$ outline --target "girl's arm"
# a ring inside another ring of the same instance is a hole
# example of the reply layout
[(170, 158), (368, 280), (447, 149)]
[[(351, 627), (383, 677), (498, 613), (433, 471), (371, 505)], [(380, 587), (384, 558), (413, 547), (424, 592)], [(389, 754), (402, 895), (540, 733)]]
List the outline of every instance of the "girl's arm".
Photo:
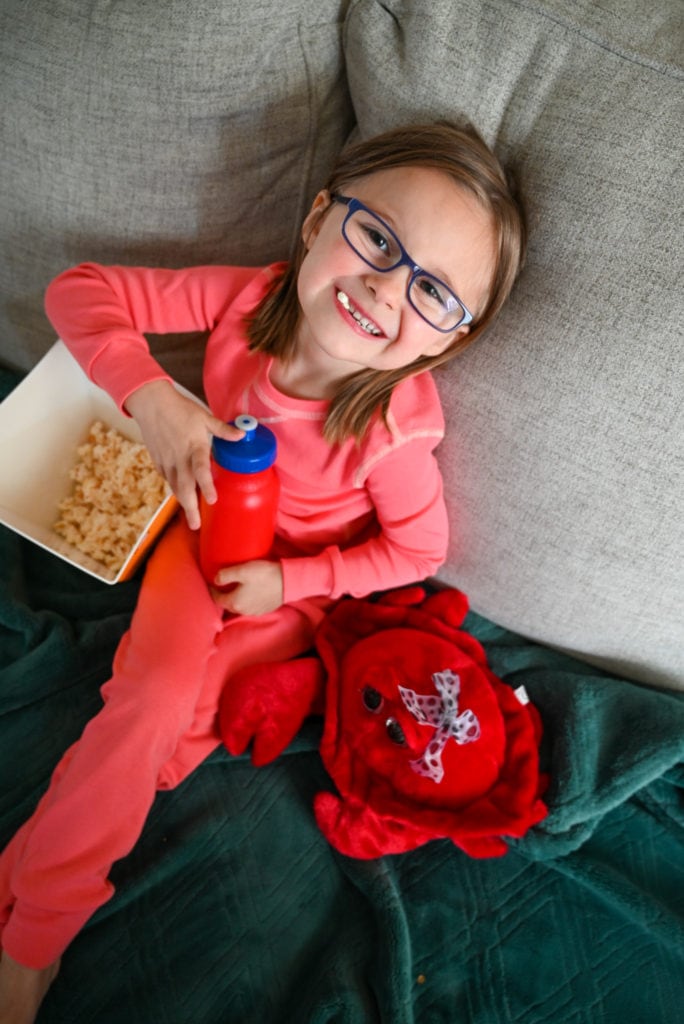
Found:
[(330, 546), (315, 557), (286, 559), (282, 561), (285, 600), (289, 602), (305, 597), (324, 594), (336, 598), (346, 595), (362, 597), (376, 590), (382, 590), (420, 581), (436, 573), (446, 558), (449, 531), (441, 474), (432, 450), (435, 444), (434, 438), (413, 439), (379, 461), (369, 475), (366, 485), (374, 505), (380, 530), (377, 536), (358, 545), (345, 548)]
[(374, 503), (380, 530), (377, 536), (345, 549), (331, 545), (315, 556), (283, 559), (279, 562), (254, 562), (220, 571), (220, 582), (237, 584), (236, 589), (227, 594), (215, 595), (220, 604), (232, 612), (258, 614), (272, 610), (284, 601), (288, 603), (314, 596), (340, 597), (346, 595), (361, 597), (373, 592), (423, 580), (437, 571), (447, 555), (448, 524), (440, 472), (432, 451), (435, 437), (413, 440), (379, 461), (365, 482)]
[(211, 330), (240, 291), (255, 274), (254, 268), (201, 267), (177, 271), (146, 268), (106, 267), (90, 263), (70, 269), (51, 282), (46, 293), (46, 310), (50, 321), (91, 380), (108, 392), (121, 409), (135, 418), (157, 468), (164, 475), (184, 509), (191, 529), (199, 526), (197, 486), (210, 504), (217, 499), (210, 471), (210, 446), (212, 433), (232, 441), (242, 434), (211, 415), (206, 409), (176, 391), (171, 379), (151, 354), (144, 334)]

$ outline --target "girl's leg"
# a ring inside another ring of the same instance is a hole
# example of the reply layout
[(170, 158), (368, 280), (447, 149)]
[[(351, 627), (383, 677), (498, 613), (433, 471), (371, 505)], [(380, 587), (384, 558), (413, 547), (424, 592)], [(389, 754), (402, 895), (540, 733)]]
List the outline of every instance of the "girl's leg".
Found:
[[(54, 963), (83, 924), (113, 891), (106, 877), (112, 862), (128, 853), (138, 837), (155, 794), (160, 769), (172, 756), (180, 738), (192, 725), (198, 700), (222, 625), (221, 613), (211, 598), (196, 565), (193, 537), (180, 520), (169, 529), (150, 560), (133, 621), (115, 656), (113, 676), (102, 691), (105, 704), (59, 766), (34, 816), (10, 845), (0, 861), (0, 877), (8, 875), (12, 906), (2, 934), (2, 946), (12, 959), (30, 968), (43, 968)], [(0, 903), (9, 903), (5, 893)]]
[(257, 617), (229, 618), (217, 642), (217, 652), (209, 667), (204, 687), (197, 703), (192, 725), (180, 739), (173, 756), (162, 768), (159, 775), (159, 789), (169, 789), (175, 787), (193, 771), (221, 742), (218, 726), (217, 711), (223, 687), (230, 684), (230, 677), (240, 669), (250, 664), (286, 660), (304, 653), (312, 647), (315, 630), (332, 602), (328, 599), (311, 599), (282, 607), (272, 614)]
[(181, 524), (165, 536), (150, 562), (131, 628), (116, 653), (113, 678), (102, 689), (105, 705), (62, 761), (39, 808), (0, 860), (0, 876), (6, 867), (13, 904), (2, 937), (2, 945), (15, 961), (35, 969), (52, 965), (95, 910), (111, 896), (113, 889), (107, 878), (112, 863), (130, 851), (142, 829), (157, 788), (171, 788), (184, 779), (220, 742), (215, 717), (225, 678), (242, 666), (257, 661), (286, 659), (308, 649), (329, 601), (302, 602), (259, 618), (232, 618), (223, 624), (221, 610), (214, 604), (195, 565), (192, 536)]
[(58, 784), (59, 780), (70, 760), (75, 744), (66, 751), (51, 776), (49, 789), (43, 795), (32, 815), (16, 833), (4, 849), (0, 858), (0, 937), (9, 918), (14, 902), (11, 886), (11, 879), (16, 865), (20, 862), (23, 851), (36, 821), (40, 818), (42, 811), (50, 799), (50, 791)]
[[(304, 652), (311, 646), (315, 629), (328, 602), (303, 602), (296, 608), (283, 608), (273, 615), (256, 619), (230, 619), (218, 642), (216, 656), (209, 662), (207, 676), (191, 727), (180, 740), (173, 755), (160, 771), (159, 781), (161, 788), (169, 788), (182, 780), (219, 743), (216, 722), (218, 701), (226, 675), (249, 663), (266, 660), (281, 660)], [(55, 928), (56, 915), (35, 915), (32, 930), (30, 917), (23, 913), (23, 927), (29, 929), (23, 936), (25, 948), (32, 949), (36, 943), (43, 949), (48, 965), (35, 971), (11, 958), (7, 950), (0, 956), (0, 1020), (5, 1024), (32, 1024), (42, 1001), (59, 968), (59, 955), (92, 913), (92, 909), (87, 906), (85, 914), (62, 913), (59, 928)], [(78, 743), (67, 752), (55, 771), (50, 789), (41, 802), (34, 817), (17, 834), (0, 861), (7, 875), (20, 878), (22, 855), (33, 829), (70, 764)], [(51, 923), (52, 948), (49, 952), (40, 930)], [(104, 878), (112, 859), (111, 850), (105, 850), (104, 855), (107, 863), (100, 874)], [(22, 927), (17, 928), (15, 919), (15, 931), (22, 940)]]
[(43, 970), (31, 970), (16, 962), (6, 953), (1, 953), (0, 958), (0, 1021), (4, 1024), (33, 1024), (43, 999), (59, 970), (59, 960)]

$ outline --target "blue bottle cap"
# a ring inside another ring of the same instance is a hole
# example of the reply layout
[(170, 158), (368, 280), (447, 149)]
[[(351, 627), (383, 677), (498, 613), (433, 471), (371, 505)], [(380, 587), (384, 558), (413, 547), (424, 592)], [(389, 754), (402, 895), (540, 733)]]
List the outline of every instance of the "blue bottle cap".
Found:
[(276, 438), (273, 432), (258, 422), (255, 417), (248, 415), (240, 415), (233, 421), (234, 425), (245, 432), (244, 437), (237, 441), (228, 441), (214, 436), (212, 447), (213, 458), (221, 467), (237, 473), (252, 474), (260, 472), (268, 468), (275, 462), (277, 450)]

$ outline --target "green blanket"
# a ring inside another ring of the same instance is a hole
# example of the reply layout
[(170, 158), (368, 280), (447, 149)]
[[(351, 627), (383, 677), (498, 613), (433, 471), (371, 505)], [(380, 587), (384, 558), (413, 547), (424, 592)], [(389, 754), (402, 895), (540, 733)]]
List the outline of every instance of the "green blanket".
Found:
[[(658, 691), (614, 678), (519, 638), (472, 614), (465, 624), (484, 644), (494, 670), (512, 685), (524, 684), (544, 720), (543, 764), (550, 774), (549, 817), (499, 859), (473, 861), (447, 841), (435, 841), (411, 853), (370, 862), (348, 860), (331, 849), (317, 830), (312, 813), (313, 794), (331, 786), (317, 754), (322, 723), (311, 718), (286, 753), (266, 769), (219, 751), (177, 790), (159, 795), (137, 848), (114, 868), (115, 897), (95, 915), (70, 949), (38, 1019), (43, 1024), (470, 1024), (674, 1024), (684, 1004), (683, 772), (684, 695)], [(99, 706), (99, 686), (106, 680), (115, 646), (131, 615), (139, 582), (105, 586), (2, 528), (0, 534), (0, 845), (30, 813), (60, 755)]]

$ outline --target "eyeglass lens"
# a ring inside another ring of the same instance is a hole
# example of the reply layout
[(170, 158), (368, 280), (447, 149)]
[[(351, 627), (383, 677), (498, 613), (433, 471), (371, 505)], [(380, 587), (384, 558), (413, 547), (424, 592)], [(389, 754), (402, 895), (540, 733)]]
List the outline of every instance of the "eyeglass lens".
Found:
[[(348, 243), (365, 262), (379, 271), (388, 271), (406, 261), (399, 242), (393, 232), (369, 211), (357, 209), (347, 215), (343, 228), (344, 235)], [(411, 277), (408, 294), (408, 299), (429, 324), (441, 330), (450, 330), (458, 326), (464, 318), (465, 310), (455, 294), (438, 279), (423, 271)]]

